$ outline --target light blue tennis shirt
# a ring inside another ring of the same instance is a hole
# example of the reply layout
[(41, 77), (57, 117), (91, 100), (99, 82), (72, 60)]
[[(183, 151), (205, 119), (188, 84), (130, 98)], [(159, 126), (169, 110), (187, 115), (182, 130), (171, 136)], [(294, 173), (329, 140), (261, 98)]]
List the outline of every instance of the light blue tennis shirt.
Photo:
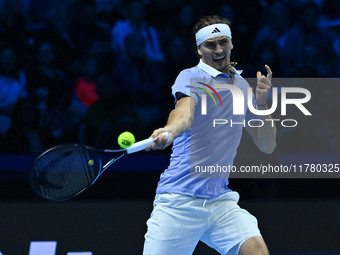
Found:
[[(178, 93), (192, 97), (196, 102), (196, 107), (194, 116), (194, 120), (190, 129), (174, 139), (169, 167), (161, 174), (156, 193), (174, 193), (188, 195), (195, 197), (208, 198), (213, 198), (229, 191), (228, 185), (229, 169), (233, 166), (233, 162), (240, 142), (243, 128), (254, 115), (248, 110), (247, 103), (247, 96), (249, 85), (239, 74), (235, 74), (232, 81), (227, 74), (225, 74), (202, 62), (202, 59), (198, 65), (192, 68), (183, 70), (178, 76), (172, 88), (172, 93), (176, 101)], [(233, 95), (231, 91), (225, 88), (220, 88), (219, 84), (226, 84), (237, 87), (244, 94), (244, 114), (234, 114), (233, 109)], [(254, 96), (252, 92), (252, 103), (256, 109)]]

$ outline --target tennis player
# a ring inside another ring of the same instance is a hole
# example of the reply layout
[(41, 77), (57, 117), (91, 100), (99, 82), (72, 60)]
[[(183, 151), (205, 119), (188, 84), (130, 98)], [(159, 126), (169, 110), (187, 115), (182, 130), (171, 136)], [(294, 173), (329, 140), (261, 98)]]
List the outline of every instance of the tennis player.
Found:
[[(194, 27), (194, 32), (196, 39), (197, 51), (200, 58), (199, 64), (193, 68), (182, 70), (171, 89), (177, 106), (170, 112), (168, 121), (165, 127), (155, 130), (152, 135), (155, 140), (148, 150), (162, 149), (173, 143), (172, 152), (169, 167), (162, 173), (156, 192), (153, 211), (147, 225), (143, 255), (187, 255), (192, 254), (199, 240), (205, 243), (220, 253), (230, 255), (269, 254), (268, 250), (259, 230), (256, 218), (248, 212), (238, 206), (239, 194), (228, 188), (228, 172), (216, 175), (203, 173), (196, 175), (194, 170), (196, 165), (232, 165), (244, 126), (251, 136), (259, 149), (266, 153), (271, 153), (276, 145), (276, 127), (268, 120), (262, 125), (242, 125), (249, 119), (254, 117), (247, 107), (244, 114), (233, 115), (233, 99), (231, 93), (217, 88), (216, 84), (224, 83), (237, 87), (246, 95), (249, 85), (232, 65), (230, 61), (230, 55), (233, 48), (231, 32), (228, 19), (214, 15), (203, 17)], [(260, 110), (267, 110), (267, 96), (271, 86), (272, 73), (269, 66), (265, 66), (268, 75), (257, 74), (257, 84), (256, 91), (252, 95), (254, 108)], [(221, 103), (217, 105), (206, 99), (206, 114), (202, 113), (202, 95), (207, 93), (208, 87), (197, 89), (203, 83), (209, 85), (220, 95)], [(234, 120), (234, 125), (213, 125), (215, 118), (227, 120)], [(256, 119), (269, 119), (272, 117), (256, 115)], [(168, 131), (169, 137), (160, 134), (164, 131)]]

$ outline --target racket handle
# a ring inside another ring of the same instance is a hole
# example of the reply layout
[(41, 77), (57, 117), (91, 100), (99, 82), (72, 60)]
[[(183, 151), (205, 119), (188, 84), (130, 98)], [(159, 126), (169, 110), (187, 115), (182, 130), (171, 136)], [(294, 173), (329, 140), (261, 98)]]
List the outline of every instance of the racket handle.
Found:
[[(153, 143), (154, 139), (150, 137), (150, 138), (134, 143), (132, 146), (126, 149), (127, 154), (129, 154), (143, 150), (147, 147)], [(160, 135), (165, 135), (167, 138), (167, 140), (169, 143), (170, 139), (168, 132), (164, 132)]]

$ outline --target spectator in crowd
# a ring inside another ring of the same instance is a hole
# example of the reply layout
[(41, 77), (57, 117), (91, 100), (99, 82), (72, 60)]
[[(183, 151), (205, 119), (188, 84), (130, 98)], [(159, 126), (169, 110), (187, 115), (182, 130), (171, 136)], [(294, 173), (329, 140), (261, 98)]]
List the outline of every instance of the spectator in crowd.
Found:
[(82, 69), (80, 75), (76, 80), (75, 85), (75, 93), (78, 99), (87, 107), (88, 107), (95, 103), (98, 99), (98, 95), (96, 89), (97, 78), (99, 73), (97, 59), (93, 57), (88, 57), (87, 59), (86, 57), (81, 68)]
[[(162, 13), (154, 16), (160, 16), (157, 22), (162, 48), (164, 49), (164, 63), (163, 65), (165, 72), (167, 83), (171, 83), (178, 73), (179, 71), (188, 66), (193, 66), (196, 64), (195, 59), (196, 54), (195, 45), (192, 41), (192, 26), (196, 16), (197, 6), (194, 4), (187, 4), (187, 2), (182, 5), (174, 3), (172, 7), (174, 13), (179, 13), (178, 18), (169, 23), (170, 17), (166, 18), (170, 8), (165, 1), (161, 3), (158, 3), (159, 12)], [(168, 84), (167, 88), (172, 84)], [(167, 95), (168, 91), (164, 94)], [(157, 13), (157, 10), (153, 11)]]
[(168, 26), (169, 30), (164, 29), (167, 33), (166, 37), (163, 34), (163, 44), (167, 48), (171, 47), (170, 45), (173, 41), (174, 38), (179, 38), (183, 41), (184, 45), (181, 45), (182, 49), (177, 49), (184, 51), (185, 56), (181, 57), (186, 59), (186, 63), (190, 66), (194, 66), (196, 64), (194, 60), (196, 55), (195, 49), (195, 45), (192, 41), (192, 27), (196, 18), (196, 12), (193, 5), (186, 4), (178, 6), (176, 11), (179, 15), (178, 19), (176, 19)]
[[(148, 0), (146, 6), (147, 18), (148, 22), (154, 26), (158, 33), (161, 45), (163, 46), (166, 41), (169, 37), (171, 33), (171, 29), (173, 25), (173, 23), (178, 22), (178, 15), (180, 6), (189, 2), (184, 2), (179, 0), (167, 1), (152, 0)], [(195, 5), (193, 1), (191, 1), (190, 5)]]
[(49, 93), (46, 103), (46, 109), (44, 113), (41, 117), (41, 121), (43, 125), (47, 127), (54, 137), (58, 143), (70, 143), (79, 141), (79, 127), (80, 121), (72, 110), (72, 103), (74, 95), (72, 91), (71, 86), (60, 83), (57, 86), (51, 89), (51, 93)]
[(95, 0), (95, 10), (96, 18), (95, 16), (96, 23), (103, 33), (106, 33), (110, 39), (111, 30), (117, 20), (119, 20), (123, 18), (121, 12), (121, 8), (122, 0), (109, 0), (111, 1), (103, 0)]
[(84, 143), (94, 145), (96, 140), (98, 131), (104, 123), (110, 119), (112, 115), (113, 108), (115, 107), (116, 101), (115, 95), (116, 95), (117, 88), (114, 84), (112, 77), (103, 75), (103, 76), (98, 77), (97, 88), (96, 92), (98, 96), (98, 100), (93, 104), (88, 107), (82, 124), (82, 131), (81, 136)]
[[(327, 29), (320, 29), (318, 26), (320, 11), (318, 5), (313, 2), (307, 2), (301, 6), (299, 18), (299, 22), (296, 24), (286, 32), (282, 55), (282, 71), (284, 71), (287, 76), (306, 76), (331, 77), (336, 73), (335, 56), (333, 48), (333, 39), (330, 33)], [(304, 65), (309, 64), (315, 66), (314, 70)]]
[(47, 23), (48, 16), (50, 11), (56, 7), (59, 1), (60, 0), (18, 0), (20, 1), (16, 1), (16, 5), (21, 14), (24, 16), (27, 22), (25, 23), (32, 29), (44, 27)]
[(279, 50), (283, 47), (285, 33), (289, 27), (290, 23), (290, 14), (289, 10), (288, 5), (283, 2), (275, 1), (271, 6), (269, 10), (270, 20), (265, 26), (260, 29), (255, 38), (255, 43), (254, 41), (253, 49), (258, 48), (258, 45), (265, 41), (270, 40), (274, 42), (277, 46)]
[(75, 93), (78, 99), (83, 105), (87, 108), (94, 104), (98, 100), (99, 96), (97, 90), (97, 85), (99, 77), (112, 77), (112, 71), (115, 61), (112, 49), (110, 46), (110, 41), (108, 38), (103, 40), (96, 38), (92, 43), (88, 50), (88, 54), (85, 55), (79, 63), (78, 66), (77, 75), (75, 79)]
[(156, 62), (163, 62), (163, 55), (158, 37), (158, 33), (155, 28), (149, 25), (146, 20), (146, 11), (143, 3), (138, 1), (127, 1), (126, 5), (123, 6), (123, 11), (125, 19), (121, 21), (117, 21), (111, 32), (111, 44), (114, 51), (120, 54), (125, 54), (127, 49), (125, 45), (125, 40), (126, 36), (132, 33), (138, 33), (142, 35), (145, 41), (144, 45), (145, 51), (145, 55), (148, 60)]
[(50, 12), (47, 27), (48, 32), (45, 34), (43, 39), (47, 39), (53, 42), (55, 50), (57, 51), (60, 64), (62, 67), (68, 70), (72, 73), (76, 67), (75, 66), (77, 60), (82, 56), (81, 52), (81, 48), (77, 41), (77, 36), (76, 32), (78, 28), (75, 18), (79, 15), (78, 12), (78, 8), (68, 6), (67, 2), (59, 2), (59, 4)]
[(11, 0), (0, 0), (0, 44), (9, 44), (17, 47), (22, 46), (23, 40), (24, 30), (25, 32), (24, 25), (24, 21), (22, 16), (18, 13), (14, 11), (13, 6), (10, 1)]
[(165, 54), (166, 69), (167, 81), (168, 83), (172, 83), (173, 81), (177, 76), (178, 72), (184, 68), (184, 67), (191, 66), (192, 61), (188, 57), (191, 53), (187, 51), (185, 45), (184, 47), (185, 41), (182, 37), (173, 37), (169, 42), (166, 49)]
[(22, 69), (21, 64), (19, 51), (12, 45), (0, 45), (0, 133), (2, 134), (6, 131), (10, 124), (10, 117), (13, 109), (17, 101), (21, 98), (27, 96), (26, 87), (26, 72)]
[(110, 41), (108, 37), (107, 39), (96, 39), (93, 41), (91, 46), (88, 52), (88, 56), (89, 55), (97, 60), (97, 62), (100, 74), (105, 74), (112, 75), (112, 69), (114, 65), (115, 61), (115, 56), (110, 45)]
[(162, 88), (164, 84), (164, 75), (160, 68), (160, 65), (152, 61), (150, 61), (145, 50), (145, 46), (146, 42), (144, 37), (141, 33), (135, 32), (137, 33), (132, 33), (126, 36), (124, 42), (124, 46), (126, 49), (126, 54), (117, 56), (114, 71), (114, 75), (118, 80), (119, 84), (125, 88), (130, 95), (134, 98), (138, 95), (138, 91), (142, 90), (150, 92), (150, 96), (156, 96)]
[(114, 16), (119, 16), (119, 10), (122, 4), (122, 1), (124, 0), (113, 0), (109, 1), (105, 0), (95, 0), (95, 9), (96, 13), (100, 13), (115, 14)]
[(75, 26), (76, 28), (74, 32), (75, 40), (76, 40), (77, 50), (80, 57), (87, 53), (90, 48), (95, 40), (105, 40), (110, 38), (110, 31), (106, 31), (105, 28), (103, 29), (98, 25), (97, 18), (95, 11), (95, 6), (91, 4), (85, 3), (78, 7), (78, 14), (75, 20)]
[(278, 77), (282, 77), (282, 72), (280, 69), (280, 58), (278, 46), (275, 42), (269, 39), (261, 41), (253, 50), (252, 55), (253, 62), (252, 60), (252, 65), (249, 66), (249, 70), (245, 70), (244, 73), (246, 76), (250, 76), (254, 74), (257, 70), (256, 66), (260, 65), (261, 66), (265, 66), (263, 65), (267, 64), (272, 67)]
[(83, 139), (86, 144), (90, 144), (94, 146), (105, 147), (110, 147), (114, 145), (116, 139), (121, 132), (128, 130), (134, 133), (136, 137), (139, 137), (140, 123), (132, 105), (130, 95), (124, 91), (121, 87), (117, 86), (117, 84), (109, 75), (101, 75), (98, 79), (97, 88), (98, 96), (98, 100), (92, 105), (88, 109), (84, 119), (83, 132)]
[[(233, 44), (238, 48), (242, 48), (242, 51), (234, 52), (232, 54), (232, 61), (238, 62), (238, 69), (246, 69), (242, 66), (250, 63), (249, 57), (251, 54), (253, 43), (253, 39), (261, 26), (263, 26), (262, 15), (264, 8), (256, 1), (243, 0), (235, 1), (222, 2), (218, 0), (214, 0), (216, 4), (219, 8), (220, 16), (224, 17), (229, 19), (229, 16), (224, 16), (232, 13), (231, 18), (232, 29), (235, 36), (233, 40)], [(210, 6), (214, 9), (211, 11), (216, 11), (214, 6)], [(245, 6), (245, 8), (240, 8), (240, 6)]]
[(65, 73), (58, 65), (58, 52), (56, 52), (54, 45), (51, 41), (45, 40), (47, 41), (42, 41), (37, 44), (37, 48), (35, 52), (34, 61), (31, 66), (29, 70), (27, 82), (27, 88), (30, 95), (33, 98), (38, 102), (40, 110), (44, 111), (46, 107), (46, 102), (48, 97), (52, 92), (53, 89), (59, 86), (60, 83), (65, 85), (70, 84), (70, 82)]
[(55, 145), (55, 142), (51, 134), (48, 129), (39, 125), (39, 111), (37, 106), (32, 99), (28, 98), (22, 98), (17, 101), (12, 113), (11, 120), (11, 124), (4, 136), (1, 152), (6, 153), (33, 153), (40, 154), (45, 150)]
[(158, 106), (161, 98), (160, 95), (163, 90), (163, 87), (165, 83), (165, 76), (158, 64), (149, 60), (144, 47), (146, 43), (142, 34), (138, 32), (127, 35), (125, 38), (124, 44), (126, 49), (126, 54), (117, 58), (114, 72), (114, 76), (116, 77), (118, 82), (131, 97), (133, 106), (139, 117), (142, 122), (141, 123), (144, 128), (148, 127), (162, 115)]

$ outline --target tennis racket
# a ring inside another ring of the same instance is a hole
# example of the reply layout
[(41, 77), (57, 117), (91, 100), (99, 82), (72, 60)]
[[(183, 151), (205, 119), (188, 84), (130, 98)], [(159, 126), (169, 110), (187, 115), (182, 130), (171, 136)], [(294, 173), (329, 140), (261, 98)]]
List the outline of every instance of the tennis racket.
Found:
[[(111, 150), (109, 149), (101, 149), (79, 144), (67, 144), (61, 145), (51, 148), (44, 152), (36, 159), (32, 165), (30, 173), (30, 183), (35, 193), (42, 198), (54, 201), (64, 201), (76, 197), (93, 185), (103, 172), (119, 159), (128, 154), (134, 153), (143, 150), (153, 143), (153, 139), (149, 138), (135, 143), (130, 147), (126, 149)], [(112, 154), (113, 158), (104, 165), (99, 153), (107, 153)], [(169, 139), (169, 133), (165, 132), (161, 134), (164, 135)]]

